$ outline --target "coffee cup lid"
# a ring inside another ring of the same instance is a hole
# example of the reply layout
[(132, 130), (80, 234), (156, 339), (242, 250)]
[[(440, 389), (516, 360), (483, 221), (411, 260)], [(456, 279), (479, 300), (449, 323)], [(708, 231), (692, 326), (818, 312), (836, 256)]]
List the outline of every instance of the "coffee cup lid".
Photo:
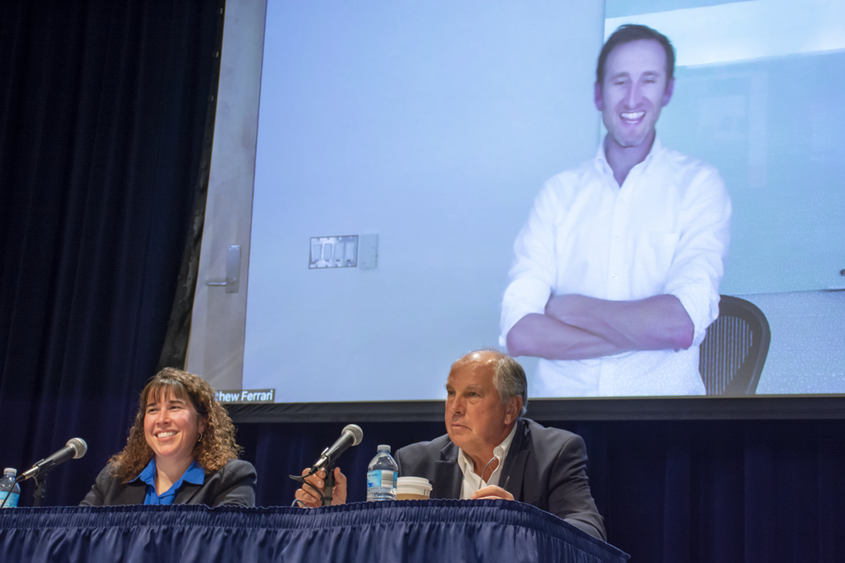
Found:
[(412, 485), (426, 485), (431, 486), (427, 478), (408, 476), (398, 477), (398, 483), (402, 483)]

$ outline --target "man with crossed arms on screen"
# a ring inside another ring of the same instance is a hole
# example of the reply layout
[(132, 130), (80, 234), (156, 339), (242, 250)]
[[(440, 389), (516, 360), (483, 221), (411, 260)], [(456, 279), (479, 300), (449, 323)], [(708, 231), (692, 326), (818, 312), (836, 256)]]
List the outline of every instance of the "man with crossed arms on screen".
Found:
[(698, 370), (699, 346), (710, 323), (718, 316), (719, 288), (729, 241), (731, 203), (718, 171), (704, 163), (663, 147), (654, 129), (662, 107), (669, 103), (674, 89), (674, 50), (666, 37), (646, 26), (626, 25), (616, 30), (604, 45), (598, 61), (594, 100), (608, 132), (594, 159), (550, 179), (536, 199), (528, 221), (514, 244), (515, 256), (502, 306), (500, 343), (514, 356), (539, 356), (536, 393), (540, 396), (702, 395), (705, 390)]
[[(464, 356), (452, 365), (446, 384), (447, 395), (445, 413), (447, 434), (429, 442), (416, 443), (398, 450), (396, 456), (400, 476), (426, 477), (432, 484), (431, 498), (519, 500), (552, 513), (597, 538), (606, 539), (604, 524), (591, 495), (586, 469), (585, 444), (578, 435), (555, 428), (547, 428), (522, 417), (527, 399), (527, 380), (520, 364), (505, 354), (494, 350), (481, 350)], [(345, 503), (347, 494), (346, 477), (336, 468), (333, 504)], [(320, 499), (312, 488), (305, 486), (296, 492), (296, 499), (307, 507), (320, 506)], [(322, 470), (307, 480), (322, 490), (325, 474)]]

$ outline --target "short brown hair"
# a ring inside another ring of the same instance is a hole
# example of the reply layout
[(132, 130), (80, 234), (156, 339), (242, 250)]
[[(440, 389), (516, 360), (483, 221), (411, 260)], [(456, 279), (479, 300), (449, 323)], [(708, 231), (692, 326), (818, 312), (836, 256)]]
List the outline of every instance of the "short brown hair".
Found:
[(623, 24), (608, 38), (601, 51), (598, 60), (596, 74), (598, 84), (603, 84), (606, 61), (613, 49), (620, 45), (639, 40), (653, 40), (658, 42), (664, 49), (666, 56), (666, 77), (667, 85), (674, 75), (675, 59), (675, 54), (673, 46), (667, 37), (655, 30), (647, 26), (635, 24)]
[(144, 421), (148, 401), (151, 396), (156, 397), (163, 392), (172, 391), (176, 398), (189, 402), (207, 425), (200, 441), (194, 446), (193, 455), (207, 473), (213, 473), (219, 470), (231, 459), (236, 459), (243, 449), (235, 443), (235, 427), (227, 412), (216, 400), (213, 389), (207, 382), (198, 376), (175, 368), (164, 368), (149, 380), (139, 396), (139, 409), (129, 433), (126, 447), (110, 459), (112, 465), (111, 474), (124, 483), (136, 478), (153, 457), (153, 452), (145, 440)]

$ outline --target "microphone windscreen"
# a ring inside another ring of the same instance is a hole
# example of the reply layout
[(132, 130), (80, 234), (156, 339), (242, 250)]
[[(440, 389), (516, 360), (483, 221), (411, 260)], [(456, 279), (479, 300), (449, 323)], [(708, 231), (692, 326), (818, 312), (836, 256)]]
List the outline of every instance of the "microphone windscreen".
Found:
[(87, 452), (88, 445), (83, 439), (79, 438), (73, 438), (68, 441), (66, 445), (72, 447), (75, 453), (73, 459), (78, 459), (84, 456)]
[(349, 424), (343, 428), (343, 433), (349, 432), (353, 435), (354, 439), (352, 446), (357, 446), (361, 441), (363, 437), (363, 432), (361, 428), (357, 425), (353, 424)]

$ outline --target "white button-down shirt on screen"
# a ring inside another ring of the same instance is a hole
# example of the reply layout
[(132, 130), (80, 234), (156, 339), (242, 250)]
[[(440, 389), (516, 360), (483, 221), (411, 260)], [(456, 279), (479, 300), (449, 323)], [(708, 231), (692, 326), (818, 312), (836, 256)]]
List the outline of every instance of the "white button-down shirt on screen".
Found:
[(482, 480), (480, 476), (475, 473), (472, 460), (461, 450), (459, 450), (458, 460), (458, 464), (463, 476), (461, 492), (461, 499), (469, 499), (478, 490), (484, 487), (492, 485), (499, 485), (499, 480), (507, 454), (514, 437), (517, 425), (515, 424), (511, 431), (501, 444), (494, 449), (494, 456), (498, 461), (498, 465), (487, 480)]
[(662, 294), (672, 294), (680, 300), (695, 326), (693, 345), (687, 350), (634, 351), (596, 359), (559, 361), (540, 359), (533, 393), (541, 397), (663, 395), (704, 394), (704, 387), (698, 371), (699, 347), (707, 328), (718, 315), (719, 287), (730, 237), (731, 201), (716, 168), (663, 147), (656, 137), (650, 152), (645, 160), (632, 169), (620, 189), (600, 147), (597, 156), (577, 169), (562, 173), (549, 180), (537, 197), (527, 223), (514, 243), (515, 258), (502, 306), (500, 345), (506, 346), (506, 336), (518, 320), (531, 313), (543, 314), (550, 296), (578, 294), (609, 300), (636, 300)]

